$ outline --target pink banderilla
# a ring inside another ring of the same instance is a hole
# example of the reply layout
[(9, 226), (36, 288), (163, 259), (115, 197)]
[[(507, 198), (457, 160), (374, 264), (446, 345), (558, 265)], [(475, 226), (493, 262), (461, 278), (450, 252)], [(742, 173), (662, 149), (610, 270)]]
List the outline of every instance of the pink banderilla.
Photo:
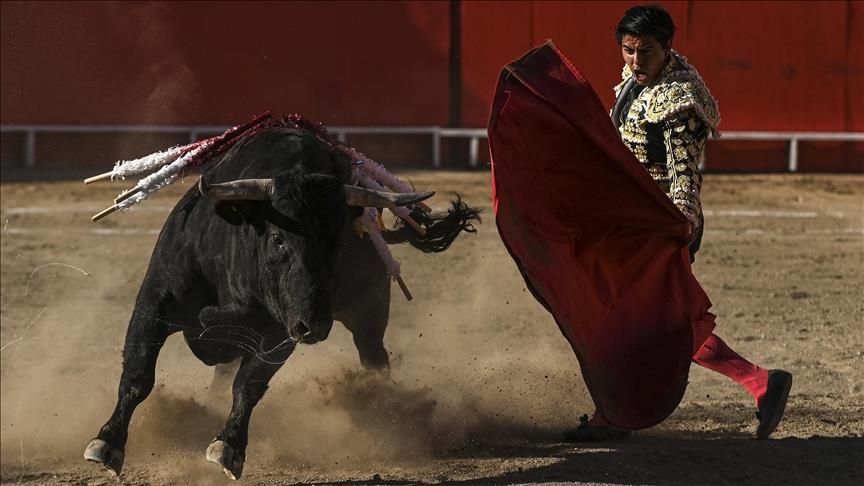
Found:
[(376, 208), (365, 208), (363, 216), (363, 225), (385, 267), (388, 276), (396, 280), (407, 300), (413, 300), (412, 295), (401, 277), (401, 270), (399, 262), (393, 257), (386, 242), (380, 232), (377, 224), (378, 212)]
[[(114, 201), (114, 205), (93, 216), (92, 220), (96, 221), (120, 209), (125, 209), (144, 200), (156, 191), (208, 163), (232, 146), (235, 142), (260, 130), (263, 123), (271, 118), (269, 111), (253, 118), (250, 122), (230, 128), (220, 135), (181, 147), (177, 147), (132, 161), (134, 170), (145, 171), (157, 167), (159, 163), (165, 164), (156, 172), (140, 180), (133, 189), (120, 194)], [(85, 183), (108, 177), (104, 174), (84, 181)], [(115, 165), (115, 170), (107, 174), (112, 175), (119, 168)]]

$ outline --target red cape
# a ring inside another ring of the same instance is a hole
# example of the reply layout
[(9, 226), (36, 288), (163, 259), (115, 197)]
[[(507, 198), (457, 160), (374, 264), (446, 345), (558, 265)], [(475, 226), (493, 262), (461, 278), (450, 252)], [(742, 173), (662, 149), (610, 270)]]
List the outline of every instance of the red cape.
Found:
[(576, 353), (587, 386), (600, 413), (615, 427), (638, 430), (659, 423), (676, 408), (685, 391), (692, 354), (715, 327), (708, 297), (692, 274), (686, 240), (691, 226), (621, 141), (609, 117), (589, 83), (550, 41), (503, 68), (498, 82), (488, 128), (492, 162), (493, 201), (499, 234), (534, 295), (550, 312)]

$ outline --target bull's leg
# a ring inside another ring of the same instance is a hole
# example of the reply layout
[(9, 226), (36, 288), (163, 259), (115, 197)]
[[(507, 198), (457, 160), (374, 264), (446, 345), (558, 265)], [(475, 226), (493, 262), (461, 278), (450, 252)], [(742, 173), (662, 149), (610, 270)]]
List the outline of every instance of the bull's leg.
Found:
[(245, 452), (248, 440), (248, 428), (252, 410), (264, 394), (271, 378), (281, 366), (282, 362), (264, 362), (257, 356), (248, 356), (243, 359), (234, 381), (233, 388), (233, 403), (231, 412), (222, 431), (216, 436), (207, 449), (206, 454), (206, 459), (222, 466), (223, 471), (230, 479), (238, 479), (241, 475), (245, 459)]
[(213, 378), (210, 387), (210, 393), (219, 394), (227, 393), (231, 388), (232, 380), (239, 368), (240, 362), (240, 358), (228, 363), (217, 363), (214, 368)]
[(354, 343), (358, 351), (362, 366), (368, 370), (384, 371), (389, 369), (389, 357), (383, 341), (389, 317), (389, 293), (382, 298), (373, 295), (353, 312), (343, 318), (342, 322), (352, 334)]
[(168, 324), (158, 318), (158, 313), (145, 311), (138, 308), (134, 312), (127, 332), (123, 354), (123, 366), (118, 393), (118, 400), (113, 413), (110, 418), (100, 430), (96, 438), (89, 443), (84, 453), (84, 459), (102, 464), (106, 469), (116, 475), (120, 474), (123, 466), (125, 445), (128, 437), (128, 426), (134, 410), (151, 393), (155, 380), (155, 366), (158, 355), (167, 337), (175, 330)]
[[(202, 356), (203, 351), (199, 350), (197, 354), (204, 361), (208, 363), (227, 355), (231, 356), (232, 352), (225, 348), (236, 348), (236, 343), (232, 342), (238, 337), (232, 335), (232, 329), (245, 326), (249, 322), (257, 318), (249, 307), (237, 304), (231, 304), (220, 306), (209, 306), (202, 309), (199, 314), (199, 320), (207, 330), (199, 336), (204, 336), (208, 339), (224, 339), (228, 343), (224, 346), (216, 346), (216, 356)], [(228, 362), (217, 362), (214, 366), (214, 373), (210, 388), (210, 392), (220, 394), (231, 390), (232, 382), (240, 366), (240, 357)], [(188, 341), (191, 347), (195, 346), (194, 341)]]

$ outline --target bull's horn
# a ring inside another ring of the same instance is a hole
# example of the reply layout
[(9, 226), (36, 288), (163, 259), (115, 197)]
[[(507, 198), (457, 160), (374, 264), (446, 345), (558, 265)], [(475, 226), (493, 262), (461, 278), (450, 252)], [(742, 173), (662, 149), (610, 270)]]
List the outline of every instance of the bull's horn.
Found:
[(199, 180), (198, 187), (200, 192), (204, 197), (217, 200), (251, 200), (264, 201), (270, 199), (273, 187), (273, 179), (244, 179), (209, 185), (202, 176)]
[(384, 207), (389, 208), (414, 204), (429, 198), (435, 194), (434, 192), (428, 192), (418, 193), (414, 192), (404, 193), (394, 193), (390, 192), (376, 191), (352, 185), (344, 185), (347, 204), (350, 206), (375, 207)]

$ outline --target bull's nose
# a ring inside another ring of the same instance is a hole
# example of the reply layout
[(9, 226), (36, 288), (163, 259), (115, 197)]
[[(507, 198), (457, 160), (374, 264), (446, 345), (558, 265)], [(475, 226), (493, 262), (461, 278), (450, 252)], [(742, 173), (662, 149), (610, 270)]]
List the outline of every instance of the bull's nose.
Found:
[(294, 322), (289, 331), (292, 338), (298, 342), (308, 344), (313, 344), (322, 341), (326, 339), (332, 326), (332, 319), (329, 322), (309, 321), (299, 319)]
[(310, 336), (312, 332), (308, 325), (307, 325), (305, 321), (300, 320), (295, 324), (295, 329), (298, 334), (301, 338), (306, 338)]

